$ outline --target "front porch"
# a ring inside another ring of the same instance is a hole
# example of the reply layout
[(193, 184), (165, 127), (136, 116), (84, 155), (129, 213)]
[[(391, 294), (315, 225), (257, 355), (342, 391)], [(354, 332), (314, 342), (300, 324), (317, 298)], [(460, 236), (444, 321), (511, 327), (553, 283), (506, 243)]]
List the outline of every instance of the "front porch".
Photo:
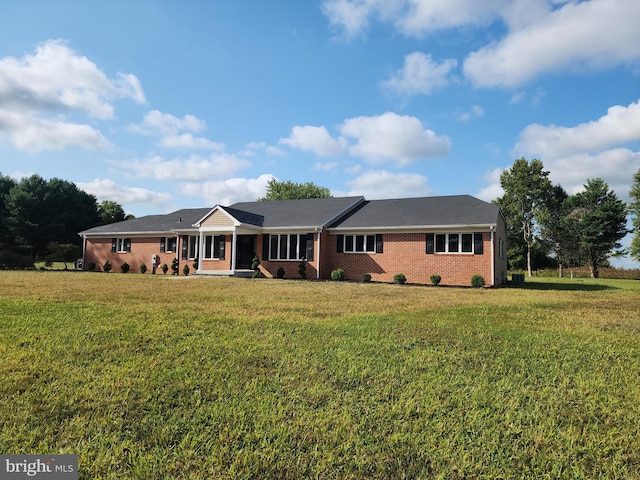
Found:
[(254, 272), (253, 270), (247, 269), (238, 269), (234, 270), (197, 270), (193, 275), (197, 276), (220, 277), (230, 277), (251, 278)]

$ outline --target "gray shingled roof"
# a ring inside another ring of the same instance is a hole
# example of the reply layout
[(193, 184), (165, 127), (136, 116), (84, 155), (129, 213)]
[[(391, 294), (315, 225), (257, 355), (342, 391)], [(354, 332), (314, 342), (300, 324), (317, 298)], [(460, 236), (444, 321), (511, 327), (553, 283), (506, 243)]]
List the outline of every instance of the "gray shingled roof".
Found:
[(452, 226), (477, 225), (494, 225), (498, 222), (499, 211), (498, 207), (468, 195), (454, 196), (426, 197), (366, 201), (359, 207), (346, 216), (330, 225), (329, 228), (342, 229), (383, 228), (397, 228), (421, 226)]
[(159, 233), (170, 232), (174, 230), (186, 230), (193, 229), (192, 225), (209, 212), (212, 208), (196, 208), (192, 209), (183, 209), (164, 215), (151, 215), (106, 225), (96, 227), (80, 232), (80, 235), (122, 234), (141, 233)]
[(323, 226), (332, 221), (357, 204), (363, 201), (365, 197), (333, 197), (331, 198), (251, 202), (243, 202), (234, 204), (224, 209), (233, 215), (232, 210), (250, 213), (262, 217), (264, 222), (260, 225), (264, 228), (295, 227), (310, 227)]

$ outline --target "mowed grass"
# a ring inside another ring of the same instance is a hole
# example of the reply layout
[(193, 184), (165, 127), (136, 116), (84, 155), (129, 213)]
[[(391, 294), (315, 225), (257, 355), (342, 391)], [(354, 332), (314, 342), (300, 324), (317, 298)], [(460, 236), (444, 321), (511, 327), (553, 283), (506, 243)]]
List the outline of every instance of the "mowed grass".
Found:
[(336, 478), (640, 478), (640, 281), (527, 279), (525, 287), (485, 290), (346, 283), (47, 272), (0, 272), (0, 453), (78, 453), (81, 479)]

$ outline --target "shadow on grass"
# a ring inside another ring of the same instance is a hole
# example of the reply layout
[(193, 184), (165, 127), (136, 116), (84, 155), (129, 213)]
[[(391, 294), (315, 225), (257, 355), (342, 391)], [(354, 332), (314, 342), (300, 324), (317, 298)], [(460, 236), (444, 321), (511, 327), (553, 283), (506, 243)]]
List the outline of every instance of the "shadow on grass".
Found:
[(531, 290), (552, 290), (575, 291), (598, 291), (615, 290), (618, 288), (613, 286), (588, 283), (582, 283), (579, 279), (574, 283), (546, 282), (537, 281), (521, 284), (508, 283), (508, 288), (519, 288)]

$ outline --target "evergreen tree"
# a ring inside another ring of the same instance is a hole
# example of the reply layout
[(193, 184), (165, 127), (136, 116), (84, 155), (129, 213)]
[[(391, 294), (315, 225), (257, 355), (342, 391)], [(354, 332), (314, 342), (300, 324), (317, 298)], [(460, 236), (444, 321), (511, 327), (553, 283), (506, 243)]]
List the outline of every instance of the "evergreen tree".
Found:
[(634, 234), (631, 245), (630, 253), (631, 257), (640, 262), (640, 169), (634, 174), (634, 182), (630, 192), (630, 197), (632, 200), (629, 205), (629, 210), (631, 214), (631, 218)]

